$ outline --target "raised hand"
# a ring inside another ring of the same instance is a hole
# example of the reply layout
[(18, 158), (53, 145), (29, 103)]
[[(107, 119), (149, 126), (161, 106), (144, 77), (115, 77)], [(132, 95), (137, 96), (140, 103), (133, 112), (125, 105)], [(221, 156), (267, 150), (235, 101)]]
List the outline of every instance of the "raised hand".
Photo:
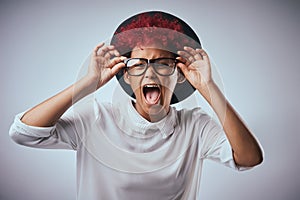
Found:
[(122, 62), (127, 58), (123, 56), (120, 56), (119, 52), (116, 50), (114, 46), (105, 46), (105, 43), (101, 43), (95, 47), (92, 54), (87, 76), (87, 77), (91, 79), (94, 84), (95, 82), (97, 86), (96, 90), (108, 82), (114, 75), (118, 73), (119, 70), (125, 66), (126, 65)]
[(180, 68), (186, 78), (196, 89), (201, 90), (201, 88), (206, 87), (207, 84), (212, 81), (211, 68), (211, 66), (209, 58), (206, 52), (202, 49), (194, 49), (190, 47), (184, 47), (184, 51), (179, 51), (177, 52), (180, 57), (176, 58), (182, 62), (177, 65)]

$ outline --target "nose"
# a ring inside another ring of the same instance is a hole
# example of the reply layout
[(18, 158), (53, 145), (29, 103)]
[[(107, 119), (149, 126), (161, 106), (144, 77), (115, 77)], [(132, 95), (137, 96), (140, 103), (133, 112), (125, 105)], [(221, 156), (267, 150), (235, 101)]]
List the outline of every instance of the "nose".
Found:
[(144, 76), (146, 77), (144, 78), (153, 78), (151, 79), (157, 78), (157, 75), (154, 69), (151, 64), (150, 65), (149, 63)]

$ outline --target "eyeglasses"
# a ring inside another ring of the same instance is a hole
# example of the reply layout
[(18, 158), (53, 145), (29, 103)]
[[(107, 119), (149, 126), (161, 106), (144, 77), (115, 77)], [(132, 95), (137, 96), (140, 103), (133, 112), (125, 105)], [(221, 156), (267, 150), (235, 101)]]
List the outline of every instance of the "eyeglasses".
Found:
[(134, 76), (139, 76), (145, 73), (149, 66), (151, 63), (151, 65), (156, 73), (162, 76), (169, 76), (173, 74), (175, 70), (177, 62), (179, 61), (174, 58), (160, 58), (154, 59), (136, 58), (129, 58), (124, 61), (126, 69), (129, 75)]

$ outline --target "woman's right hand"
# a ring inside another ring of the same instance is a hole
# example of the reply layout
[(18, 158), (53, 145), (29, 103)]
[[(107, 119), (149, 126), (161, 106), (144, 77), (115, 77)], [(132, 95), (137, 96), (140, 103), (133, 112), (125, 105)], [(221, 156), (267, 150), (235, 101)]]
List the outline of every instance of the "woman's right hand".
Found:
[(120, 56), (120, 53), (116, 50), (114, 46), (107, 46), (103, 43), (101, 43), (95, 47), (92, 54), (91, 59), (88, 70), (87, 77), (88, 79), (92, 81), (92, 83), (96, 85), (96, 90), (107, 83), (108, 81), (118, 73), (120, 69), (124, 67), (126, 65), (122, 62), (127, 58), (123, 56)]

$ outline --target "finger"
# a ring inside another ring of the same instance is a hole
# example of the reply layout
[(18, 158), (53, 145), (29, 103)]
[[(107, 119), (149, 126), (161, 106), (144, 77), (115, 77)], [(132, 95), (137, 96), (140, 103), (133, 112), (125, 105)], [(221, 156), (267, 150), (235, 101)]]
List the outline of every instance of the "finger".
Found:
[(116, 75), (121, 69), (125, 67), (125, 63), (123, 62), (117, 62), (117, 64), (113, 65), (113, 67), (111, 69), (111, 73), (114, 75)]
[(204, 61), (209, 62), (209, 58), (208, 55), (205, 50), (201, 49), (196, 49), (196, 53), (197, 51), (202, 57)]
[(180, 62), (176, 65), (179, 66), (177, 65), (182, 64), (186, 66), (186, 67), (190, 66), (191, 62), (190, 64), (190, 61), (182, 57), (177, 57), (176, 59)]
[(113, 55), (117, 57), (121, 56), (120, 55), (119, 51), (115, 49), (115, 46), (111, 45), (109, 46), (108, 47), (109, 52), (110, 50), (111, 55)]
[(193, 58), (197, 60), (202, 60), (202, 55), (196, 50), (190, 47), (184, 47), (184, 50), (188, 51), (192, 56), (193, 54)]
[(102, 56), (103, 57), (109, 49), (108, 50), (108, 46), (106, 46), (104, 47), (99, 50), (98, 50), (97, 54), (98, 56)]
[(190, 47), (186, 46), (184, 46), (184, 50), (188, 52), (192, 55), (195, 55), (197, 53), (196, 50)]
[(185, 60), (184, 58), (179, 56), (180, 57), (176, 57), (176, 61), (177, 60), (182, 63), (185, 63), (186, 62), (186, 58)]
[(195, 49), (191, 48), (192, 47), (185, 46), (184, 49), (185, 50), (181, 52), (185, 52), (183, 54), (187, 59), (190, 62), (188, 63), (186, 64), (189, 65), (197, 60), (202, 60), (202, 56), (198, 53), (197, 53)]
[(120, 55), (120, 53), (115, 49), (113, 52), (116, 57), (119, 57)]
[(198, 60), (203, 60), (203, 56), (198, 52), (196, 50), (196, 54), (194, 56), (195, 59)]
[(115, 53), (113, 51), (109, 51), (105, 53), (104, 58), (109, 59), (113, 57), (114, 55), (115, 57)]
[(93, 55), (96, 56), (99, 49), (103, 47), (105, 43), (103, 42), (102, 42), (96, 46), (93, 50)]
[(178, 62), (177, 67), (179, 67), (183, 74), (186, 76), (186, 75), (189, 71), (188, 67), (184, 64), (183, 63), (179, 63)]
[(181, 61), (184, 63), (188, 66), (189, 65), (193, 62), (193, 59), (192, 54), (191, 56), (188, 52), (184, 51), (178, 51), (177, 54), (181, 56), (180, 57), (184, 60)]
[(176, 53), (185, 59), (187, 59), (192, 56), (189, 52), (185, 51), (179, 51)]
[(120, 54), (117, 50), (113, 49), (115, 50), (111, 50), (105, 53), (104, 57), (108, 59), (112, 58), (113, 57), (119, 57), (120, 55)]
[(118, 64), (120, 63), (123, 63), (125, 67), (124, 60), (127, 58), (123, 56), (120, 57), (116, 57), (112, 59), (109, 66), (107, 67), (111, 68), (115, 67), (113, 66)]
[(99, 56), (105, 56), (105, 54), (109, 51), (113, 51), (114, 50), (114, 46), (110, 45), (111, 46), (106, 46), (101, 49), (100, 52), (98, 49), (99, 53), (98, 51), (97, 54)]
[(116, 75), (123, 67), (124, 69), (125, 64), (123, 63), (117, 63), (119, 64), (115, 65), (114, 66), (111, 70), (112, 75)]

